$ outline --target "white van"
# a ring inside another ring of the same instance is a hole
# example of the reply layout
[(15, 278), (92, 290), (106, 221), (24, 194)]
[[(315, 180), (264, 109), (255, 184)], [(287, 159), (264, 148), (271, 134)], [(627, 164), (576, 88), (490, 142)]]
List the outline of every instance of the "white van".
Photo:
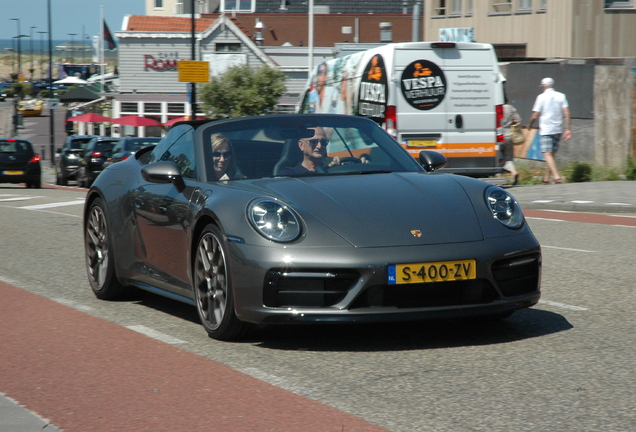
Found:
[(318, 64), (306, 86), (305, 92), (297, 111), (302, 112), (353, 114), (373, 118), (390, 133), (416, 158), (421, 150), (435, 150), (444, 154), (449, 161), (444, 171), (477, 177), (486, 177), (502, 172), (503, 157), (498, 144), (503, 142), (501, 123), (504, 99), (503, 77), (500, 72), (493, 46), (489, 44), (445, 42), (412, 42), (389, 44), (337, 58)]

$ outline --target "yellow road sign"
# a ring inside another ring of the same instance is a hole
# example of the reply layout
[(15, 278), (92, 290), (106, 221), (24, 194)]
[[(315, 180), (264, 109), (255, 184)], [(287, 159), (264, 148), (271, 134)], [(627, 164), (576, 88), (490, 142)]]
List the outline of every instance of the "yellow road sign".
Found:
[(180, 60), (178, 63), (178, 82), (209, 82), (209, 63), (206, 61)]

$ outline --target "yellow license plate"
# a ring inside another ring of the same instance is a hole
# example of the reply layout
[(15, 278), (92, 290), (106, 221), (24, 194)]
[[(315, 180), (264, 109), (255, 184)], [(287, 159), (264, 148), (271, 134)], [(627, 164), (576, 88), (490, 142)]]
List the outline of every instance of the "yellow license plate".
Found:
[(422, 263), (398, 264), (388, 266), (388, 284), (394, 284), (425, 283), (476, 279), (476, 260), (460, 260), (458, 261), (449, 261)]
[(408, 140), (406, 144), (410, 147), (436, 147), (437, 143), (438, 142), (434, 139), (429, 139), (431, 140)]
[(6, 175), (23, 175), (24, 173), (24, 171), (18, 170), (5, 170), (4, 173)]

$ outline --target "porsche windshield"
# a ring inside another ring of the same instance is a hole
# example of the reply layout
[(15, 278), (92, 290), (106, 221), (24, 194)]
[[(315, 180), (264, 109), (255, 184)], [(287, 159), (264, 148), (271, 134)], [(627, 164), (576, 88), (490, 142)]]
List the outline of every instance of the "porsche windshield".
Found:
[(396, 141), (372, 121), (363, 118), (350, 116), (313, 115), (267, 116), (242, 120), (232, 120), (207, 123), (196, 131), (202, 143), (209, 178), (225, 180), (261, 178), (265, 177), (358, 174), (387, 172), (422, 171), (421, 167)]

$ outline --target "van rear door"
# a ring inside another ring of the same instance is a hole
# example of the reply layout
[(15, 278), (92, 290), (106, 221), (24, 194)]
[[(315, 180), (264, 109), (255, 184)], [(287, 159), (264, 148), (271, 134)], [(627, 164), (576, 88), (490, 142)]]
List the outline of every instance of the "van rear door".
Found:
[(436, 149), (439, 143), (443, 143), (445, 139), (447, 117), (444, 94), (440, 95), (440, 91), (446, 92), (446, 84), (442, 81), (440, 86), (439, 73), (436, 77), (435, 72), (441, 72), (444, 62), (445, 53), (440, 50), (432, 50), (429, 43), (396, 45), (394, 56), (394, 73), (397, 81), (395, 88), (396, 120), (398, 132), (398, 141), (407, 145), (407, 149), (416, 157), (420, 150), (431, 149)]
[(495, 105), (497, 93), (495, 87), (499, 78), (497, 61), (491, 45), (474, 43), (440, 43), (427, 43), (428, 48), (420, 51), (400, 50), (396, 55), (396, 68), (399, 63), (400, 70), (396, 75), (401, 78), (397, 93), (397, 122), (400, 141), (406, 143), (409, 151), (416, 156), (422, 146), (442, 152), (448, 158), (447, 171), (476, 176), (488, 176), (501, 171), (497, 159), (495, 122), (496, 118)]

